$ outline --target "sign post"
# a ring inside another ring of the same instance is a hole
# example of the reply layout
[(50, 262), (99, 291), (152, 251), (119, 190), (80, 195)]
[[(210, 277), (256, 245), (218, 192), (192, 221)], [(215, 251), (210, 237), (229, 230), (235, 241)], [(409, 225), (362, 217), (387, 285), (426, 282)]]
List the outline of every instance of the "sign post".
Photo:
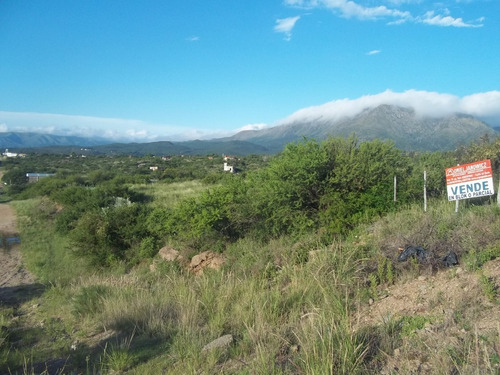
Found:
[(424, 212), (428, 211), (427, 210), (427, 177), (426, 170), (424, 170), (424, 176), (423, 174), (424, 182)]
[(494, 195), (493, 177), (490, 159), (449, 168), (446, 169), (446, 173), (447, 193), (449, 201), (456, 201), (464, 199), (476, 198), (484, 196)]

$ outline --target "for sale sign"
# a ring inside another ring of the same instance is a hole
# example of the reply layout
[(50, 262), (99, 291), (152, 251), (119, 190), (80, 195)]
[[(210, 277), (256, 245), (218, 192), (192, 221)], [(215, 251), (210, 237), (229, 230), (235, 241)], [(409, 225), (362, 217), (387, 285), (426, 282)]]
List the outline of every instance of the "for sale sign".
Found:
[(448, 198), (450, 201), (473, 198), (484, 196), (492, 195), (494, 194), (492, 169), (490, 159), (449, 168), (446, 169), (446, 177)]

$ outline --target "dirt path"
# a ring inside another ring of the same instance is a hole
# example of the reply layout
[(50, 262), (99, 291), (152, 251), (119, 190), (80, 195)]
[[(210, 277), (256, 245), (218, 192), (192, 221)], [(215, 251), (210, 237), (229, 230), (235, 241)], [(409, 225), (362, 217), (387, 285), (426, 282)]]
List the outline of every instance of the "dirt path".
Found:
[(0, 248), (0, 303), (18, 303), (18, 293), (27, 286), (33, 285), (35, 280), (32, 274), (23, 267), (22, 256), (18, 244), (14, 243), (7, 243), (7, 239), (17, 238), (18, 234), (15, 211), (10, 205), (4, 204), (0, 204), (0, 233), (2, 237), (2, 245)]

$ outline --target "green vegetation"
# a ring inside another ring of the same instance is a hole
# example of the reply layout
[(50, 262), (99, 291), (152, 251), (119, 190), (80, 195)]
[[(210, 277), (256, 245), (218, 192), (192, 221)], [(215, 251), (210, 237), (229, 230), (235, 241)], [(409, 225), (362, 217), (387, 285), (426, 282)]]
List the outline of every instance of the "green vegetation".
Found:
[[(7, 186), (17, 212), (25, 262), (41, 284), (40, 292), (14, 306), (0, 304), (0, 373), (52, 373), (57, 361), (60, 374), (73, 373), (184, 374), (188, 373), (267, 374), (367, 374), (396, 371), (390, 361), (397, 361), (400, 373), (412, 373), (415, 357), (420, 367), (431, 366), (432, 373), (498, 373), (498, 319), (487, 327), (485, 316), (498, 316), (498, 276), (484, 268), (500, 256), (500, 208), (487, 198), (464, 203), (458, 213), (445, 196), (444, 168), (469, 159), (470, 155), (482, 160), (487, 152), (498, 176), (500, 153), (492, 154), (498, 141), (476, 144), (453, 153), (407, 155), (388, 143), (376, 141), (361, 143), (353, 138), (333, 138), (321, 143), (309, 140), (288, 145), (280, 155), (264, 160), (254, 156), (238, 160), (241, 173), (232, 175), (222, 172), (222, 157), (184, 159), (89, 157), (85, 158), (46, 156), (6, 162), (3, 182), (25, 171), (52, 172), (57, 174), (30, 185), (20, 180)], [(450, 282), (478, 281), (456, 286), (470, 294), (449, 304), (441, 289), (427, 304), (432, 313), (423, 312), (425, 298), (432, 293), (415, 282), (423, 279), (430, 283), (440, 273)], [(418, 299), (410, 311), (394, 308), (390, 315), (375, 315), (392, 288), (414, 282)], [(200, 276), (190, 272), (185, 263), (205, 249), (224, 255), (225, 263), (219, 271), (206, 268)], [(409, 244), (422, 245), (434, 255), (428, 263), (397, 262), (398, 248)], [(460, 269), (445, 270), (439, 261), (451, 249), (460, 257)], [(165, 245), (175, 248), (182, 257), (170, 262), (158, 259), (158, 250)], [(429, 211), (422, 210), (422, 170), (428, 171)], [(228, 346), (203, 351), (207, 344), (225, 335), (232, 335)], [(398, 176), (398, 198), (393, 200), (393, 177)], [(147, 167), (152, 160), (163, 168), (153, 172)]]

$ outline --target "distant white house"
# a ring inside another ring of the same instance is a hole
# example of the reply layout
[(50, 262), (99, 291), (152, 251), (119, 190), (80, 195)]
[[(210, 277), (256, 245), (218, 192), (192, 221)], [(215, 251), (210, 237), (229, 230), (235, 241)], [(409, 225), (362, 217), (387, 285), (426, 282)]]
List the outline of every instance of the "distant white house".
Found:
[(233, 166), (229, 166), (227, 162), (225, 162), (224, 165), (224, 171), (231, 172), (229, 173), (234, 173), (234, 168)]
[(4, 153), (2, 155), (6, 157), (17, 157), (18, 155), (17, 153), (13, 153), (8, 151), (8, 149), (6, 149)]

